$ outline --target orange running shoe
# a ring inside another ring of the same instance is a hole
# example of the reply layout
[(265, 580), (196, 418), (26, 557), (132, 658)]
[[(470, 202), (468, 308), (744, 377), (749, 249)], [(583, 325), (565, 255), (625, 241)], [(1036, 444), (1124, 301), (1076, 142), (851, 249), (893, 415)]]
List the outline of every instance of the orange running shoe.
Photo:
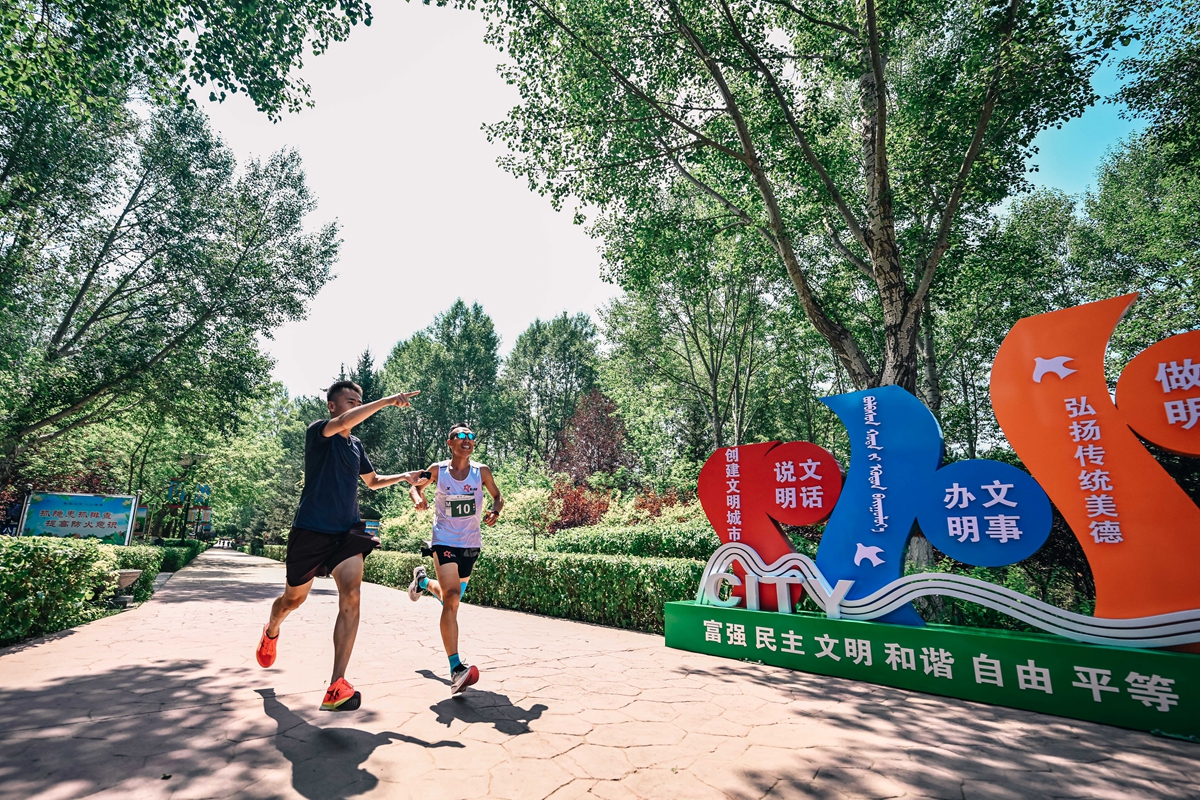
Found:
[(452, 694), (457, 694), (462, 692), (468, 687), (476, 683), (479, 678), (479, 671), (477, 667), (464, 664), (460, 664), (452, 673), (452, 680), (451, 684)]
[(272, 666), (276, 659), (277, 649), (278, 635), (274, 638), (270, 638), (267, 634), (267, 626), (265, 626), (256, 651), (256, 658), (261, 667), (266, 668)]
[(331, 711), (353, 711), (359, 709), (361, 704), (361, 693), (355, 690), (351, 684), (343, 677), (334, 682), (327, 691), (320, 710)]

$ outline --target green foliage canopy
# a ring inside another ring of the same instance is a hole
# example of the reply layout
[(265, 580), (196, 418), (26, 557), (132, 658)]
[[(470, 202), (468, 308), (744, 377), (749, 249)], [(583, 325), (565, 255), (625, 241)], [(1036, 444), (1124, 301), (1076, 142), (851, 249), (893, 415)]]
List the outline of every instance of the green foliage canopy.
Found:
[(128, 120), (105, 165), (94, 171), (86, 206), (69, 199), (63, 205), (74, 213), (49, 218), (43, 203), (16, 210), (0, 243), (0, 256), (9, 264), (5, 380), (0, 389), (0, 441), (7, 471), (21, 451), (46, 444), (75, 429), (136, 410), (177, 419), (205, 417), (217, 428), (234, 418), (238, 401), (260, 388), (269, 365), (256, 342), (285, 321), (302, 317), (308, 300), (327, 282), (340, 244), (334, 224), (306, 233), (303, 223), (315, 207), (296, 152), (283, 151), (234, 173), (234, 161), (197, 110), (164, 106), (145, 121)]
[[(808, 318), (830, 344), (856, 388), (893, 382), (915, 389), (919, 320), (942, 258), (955, 242), (958, 219), (980, 214), (1024, 184), (1025, 161), (1036, 133), (1080, 113), (1094, 100), (1089, 76), (1124, 29), (1116, 13), (1088, 18), (1066, 2), (835, 2), (818, 8), (781, 0), (680, 0), (635, 4), (606, 0), (486, 0), (480, 4), (491, 22), (490, 37), (511, 60), (502, 70), (521, 93), (521, 104), (489, 132), (515, 151), (503, 164), (561, 205), (569, 196), (597, 206), (609, 220), (658, 237), (678, 212), (696, 226), (736, 226), (763, 239), (790, 280)], [(869, 331), (880, 331), (879, 347), (868, 347)]]
[(424, 467), (445, 457), (445, 441), (451, 425), (464, 422), (473, 426), (483, 444), (504, 425), (504, 406), (496, 385), (500, 365), (499, 348), (500, 342), (492, 321), (478, 303), (468, 306), (460, 299), (436, 318), (430, 326), (396, 345), (383, 366), (384, 381), (388, 392), (421, 390), (412, 412), (390, 415), (384, 420), (383, 451), (380, 455), (382, 468), (411, 469)]
[(1143, 17), (1138, 29), (1141, 46), (1139, 53), (1122, 61), (1120, 71), (1126, 82), (1114, 99), (1125, 104), (1129, 112), (1148, 121), (1151, 135), (1176, 163), (1194, 168), (1200, 161), (1200, 99), (1195, 88), (1200, 81), (1200, 3), (1195, 0), (1172, 0), (1148, 2), (1140, 0), (1131, 4)]
[(584, 314), (569, 315), (565, 312), (547, 322), (536, 320), (518, 337), (503, 366), (501, 384), (508, 395), (506, 401), (511, 409), (509, 438), (512, 445), (529, 458), (535, 458), (544, 463), (553, 461), (561, 445), (561, 435), (581, 399), (594, 387), (596, 380), (595, 364), (598, 335), (590, 319)]
[(140, 81), (157, 93), (187, 94), (190, 81), (202, 87), (211, 84), (210, 99), (224, 99), (227, 92), (246, 91), (259, 109), (277, 118), (281, 110), (297, 110), (307, 103), (309, 86), (292, 72), (302, 65), (306, 49), (319, 56), (332, 42), (345, 40), (353, 24), (371, 22), (370, 5), (360, 0), (262, 0), (252, 3), (209, 3), (174, 0), (13, 0), (0, 5), (0, 111), (28, 100), (83, 112), (101, 105), (123, 102), (122, 89)]

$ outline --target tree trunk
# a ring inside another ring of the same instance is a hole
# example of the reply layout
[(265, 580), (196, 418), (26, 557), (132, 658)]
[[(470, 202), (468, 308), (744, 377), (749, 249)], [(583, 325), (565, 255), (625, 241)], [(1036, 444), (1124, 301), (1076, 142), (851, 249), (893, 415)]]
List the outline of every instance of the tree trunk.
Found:
[[(914, 573), (928, 572), (934, 563), (934, 548), (926, 537), (918, 533), (914, 533), (908, 543), (906, 555), (906, 566), (910, 567)], [(915, 603), (918, 610), (927, 621), (933, 621), (942, 622), (945, 611), (945, 603), (943, 598), (938, 595), (918, 599)]]
[(927, 314), (926, 313), (922, 327), (922, 339), (921, 344), (924, 363), (925, 381), (925, 403), (935, 415), (940, 417), (940, 408), (942, 400), (942, 394), (940, 388), (940, 373), (937, 366), (934, 333)]
[(883, 314), (884, 342), (883, 362), (876, 385), (896, 384), (915, 394), (917, 385), (917, 357), (918, 325), (909, 313), (912, 295), (907, 283), (895, 235), (894, 212), (886, 154), (882, 141), (886, 115), (873, 69), (867, 69), (860, 79), (860, 103), (863, 115), (862, 142), (867, 211), (866, 242)]
[(934, 564), (934, 548), (924, 535), (914, 534), (908, 544), (908, 559), (918, 571), (926, 571)]

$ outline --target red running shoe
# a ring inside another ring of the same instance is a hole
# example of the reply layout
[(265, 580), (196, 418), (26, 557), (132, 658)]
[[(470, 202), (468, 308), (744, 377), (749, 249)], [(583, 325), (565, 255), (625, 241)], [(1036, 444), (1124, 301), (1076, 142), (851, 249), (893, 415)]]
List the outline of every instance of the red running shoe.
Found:
[(355, 690), (351, 684), (343, 677), (334, 682), (327, 691), (320, 710), (331, 711), (353, 711), (359, 709), (361, 702), (361, 693)]
[(277, 649), (278, 635), (274, 638), (270, 638), (267, 634), (267, 626), (265, 626), (256, 651), (256, 658), (261, 667), (266, 668), (272, 666), (276, 659)]

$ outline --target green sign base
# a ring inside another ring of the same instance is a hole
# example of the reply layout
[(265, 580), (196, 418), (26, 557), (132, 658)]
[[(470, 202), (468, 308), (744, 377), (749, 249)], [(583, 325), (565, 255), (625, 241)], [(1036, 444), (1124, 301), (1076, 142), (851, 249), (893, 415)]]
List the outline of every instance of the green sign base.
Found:
[(1153, 650), (1088, 645), (1055, 636), (938, 625), (920, 628), (871, 622), (837, 620), (813, 613), (786, 614), (676, 602), (665, 603), (665, 639), (668, 647), (974, 701), (1200, 740), (1200, 655)]

